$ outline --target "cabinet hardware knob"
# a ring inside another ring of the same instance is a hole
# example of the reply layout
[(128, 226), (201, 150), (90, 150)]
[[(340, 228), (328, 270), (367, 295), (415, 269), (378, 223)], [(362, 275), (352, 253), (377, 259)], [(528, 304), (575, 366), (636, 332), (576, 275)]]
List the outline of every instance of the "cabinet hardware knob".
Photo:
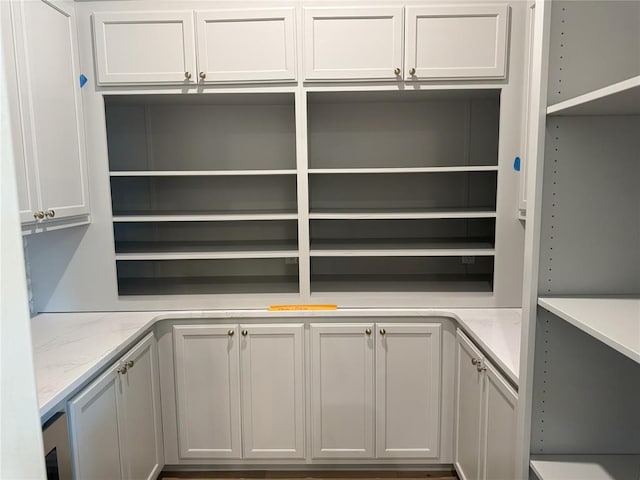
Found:
[(474, 358), (472, 358), (471, 361), (472, 365), (474, 365), (474, 366), (479, 364), (480, 363), (480, 359)]
[(190, 72), (186, 71), (185, 74), (184, 73), (186, 79), (189, 80), (192, 78), (192, 74)]
[(243, 336), (247, 336), (248, 334), (248, 330), (244, 329), (243, 331), (242, 329), (242, 334)]
[(367, 328), (365, 331), (366, 335), (371, 335), (372, 331), (370, 328)]
[(477, 367), (477, 372), (481, 373), (482, 372), (487, 370), (487, 368), (486, 367), (481, 365), (482, 364), (478, 364)]
[(46, 217), (51, 218), (55, 217), (55, 211), (52, 209), (48, 209), (44, 214)]
[(386, 330), (383, 328), (381, 329), (380, 329), (379, 333), (384, 336), (386, 334)]
[(127, 366), (125, 365), (121, 367), (120, 366), (117, 370), (117, 373), (122, 374), (126, 374), (127, 372)]
[(231, 329), (227, 331), (228, 335), (229, 337), (230, 335), (230, 337), (234, 335), (235, 333), (236, 332), (232, 329)]
[(38, 220), (42, 220), (45, 216), (45, 213), (42, 211), (38, 211), (33, 214), (34, 218)]
[(127, 369), (132, 368), (134, 366), (134, 362), (135, 361), (132, 360), (128, 361), (125, 365)]
[(394, 69), (395, 76), (396, 75), (400, 75), (401, 71), (402, 70), (398, 67)]
[(206, 73), (202, 71), (199, 74), (200, 79), (202, 79), (202, 80), (206, 79)]
[(410, 68), (409, 73), (412, 77), (413, 76), (416, 74), (416, 69), (414, 68)]

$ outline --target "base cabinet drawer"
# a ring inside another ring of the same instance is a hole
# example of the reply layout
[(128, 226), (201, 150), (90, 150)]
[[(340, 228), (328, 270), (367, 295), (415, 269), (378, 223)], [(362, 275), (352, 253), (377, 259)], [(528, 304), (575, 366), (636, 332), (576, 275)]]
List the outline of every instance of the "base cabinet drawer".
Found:
[(156, 478), (164, 466), (164, 459), (160, 413), (160, 398), (155, 335), (150, 333), (100, 377), (69, 402), (68, 409), (70, 420), (74, 477), (78, 479), (135, 480)]
[(497, 370), (488, 362), (477, 348), (459, 329), (457, 335), (456, 399), (455, 403), (456, 425), (454, 452), (454, 460), (457, 471), (462, 480), (508, 480), (516, 478), (515, 447), (517, 394)]

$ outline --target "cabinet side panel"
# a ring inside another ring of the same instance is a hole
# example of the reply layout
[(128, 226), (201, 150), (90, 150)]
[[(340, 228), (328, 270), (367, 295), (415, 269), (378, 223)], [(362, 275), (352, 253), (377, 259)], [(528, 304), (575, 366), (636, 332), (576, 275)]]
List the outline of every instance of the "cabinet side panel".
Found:
[(536, 335), (536, 362), (535, 360), (531, 450), (532, 454), (637, 454), (640, 450), (640, 414), (637, 409), (640, 404), (640, 365), (543, 309), (538, 307)]

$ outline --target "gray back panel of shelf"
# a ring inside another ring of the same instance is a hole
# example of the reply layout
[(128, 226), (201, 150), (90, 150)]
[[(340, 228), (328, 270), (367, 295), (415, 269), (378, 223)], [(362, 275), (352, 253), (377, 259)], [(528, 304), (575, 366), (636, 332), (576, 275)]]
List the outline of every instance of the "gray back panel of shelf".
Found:
[(531, 454), (624, 454), (639, 453), (640, 447), (640, 365), (542, 308), (538, 308), (536, 335), (536, 352), (531, 437)]
[(541, 236), (539, 291), (541, 296), (556, 295), (603, 295), (640, 294), (640, 116), (613, 116), (609, 117), (550, 117), (547, 126)]
[(549, 66), (548, 105), (554, 104), (568, 99), (627, 79), (640, 74), (640, 1), (613, 1), (573, 0), (571, 1), (553, 1), (552, 11)]

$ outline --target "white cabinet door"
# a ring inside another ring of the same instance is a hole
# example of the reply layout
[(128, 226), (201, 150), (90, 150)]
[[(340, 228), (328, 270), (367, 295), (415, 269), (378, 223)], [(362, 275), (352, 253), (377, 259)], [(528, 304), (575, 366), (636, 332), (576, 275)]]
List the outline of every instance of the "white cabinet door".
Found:
[(510, 480), (516, 478), (515, 449), (517, 394), (498, 372), (487, 362), (484, 390), (483, 430), (485, 437), (481, 444), (484, 448), (482, 454), (484, 469), (482, 478), (486, 480)]
[(406, 18), (405, 77), (410, 80), (431, 79), (482, 78), (504, 78), (506, 73), (507, 30), (508, 4), (440, 5), (413, 7), (406, 7)]
[(94, 47), (98, 81), (99, 85), (136, 84), (177, 84), (196, 85), (195, 41), (192, 10), (184, 11), (100, 12), (93, 14)]
[(393, 80), (402, 78), (403, 8), (398, 6), (382, 7), (350, 7), (304, 8), (304, 62), (305, 80), (323, 80), (334, 79), (357, 80)]
[(376, 324), (376, 382), (377, 458), (437, 458), (439, 454), (441, 373), (440, 347), (441, 329), (439, 324)]
[(106, 480), (116, 480), (124, 478), (121, 468), (120, 449), (121, 440), (119, 428), (122, 424), (121, 412), (122, 408), (122, 384), (115, 365), (89, 386), (69, 403), (68, 410), (70, 418), (70, 440), (73, 446), (72, 450), (73, 460), (74, 478), (79, 479)]
[(159, 378), (155, 338), (151, 332), (122, 359), (122, 363), (127, 366), (127, 372), (122, 376), (125, 420), (121, 428), (123, 437), (122, 458), (124, 478), (131, 480), (155, 479), (164, 466), (164, 462), (160, 410)]
[[(34, 170), (37, 180), (29, 182), (29, 189), (37, 187), (39, 209), (48, 213), (46, 220), (55, 220), (89, 214), (84, 129), (79, 79), (80, 71), (79, 67), (73, 1), (47, 0), (12, 3), (14, 28), (19, 77), (18, 85), (22, 111), (22, 131), (28, 168), (27, 178), (31, 179), (30, 171)], [(33, 212), (30, 218), (23, 218), (33, 222)], [(33, 191), (29, 195), (33, 200)]]
[(303, 364), (304, 366), (303, 343), (303, 324), (286, 324), (282, 325), (241, 325), (241, 352), (243, 432), (244, 458), (304, 458), (304, 435), (305, 429)]
[(455, 425), (454, 461), (458, 473), (463, 480), (475, 480), (480, 478), (481, 407), (484, 375), (478, 369), (478, 362), (482, 362), (483, 356), (459, 329), (457, 333), (456, 364)]
[(350, 458), (357, 459), (374, 457), (374, 338), (372, 322), (361, 324), (311, 324), (311, 406), (312, 452), (313, 458)]
[(289, 81), (296, 80), (295, 15), (294, 8), (271, 9), (196, 11), (197, 51), (199, 79), (203, 83), (218, 82)]
[(196, 325), (194, 326), (174, 326), (174, 346), (178, 420), (178, 431), (179, 453), (181, 458), (241, 458), (239, 363), (239, 357), (237, 325)]

